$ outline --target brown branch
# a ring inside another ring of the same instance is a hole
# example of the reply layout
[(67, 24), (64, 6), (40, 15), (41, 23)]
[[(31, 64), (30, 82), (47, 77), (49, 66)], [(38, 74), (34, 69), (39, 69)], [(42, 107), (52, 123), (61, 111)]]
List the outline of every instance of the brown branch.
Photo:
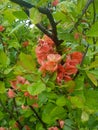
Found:
[(53, 39), (52, 34), (52, 33), (47, 30), (41, 23), (37, 23), (36, 25), (35, 23), (36, 27), (37, 27), (45, 34), (52, 39)]
[[(23, 7), (25, 7), (29, 9), (33, 7), (39, 10), (39, 12), (46, 15), (49, 21), (52, 28), (51, 33), (50, 33), (48, 29), (47, 29), (42, 25), (39, 23), (36, 24), (37, 27), (44, 33), (48, 36), (55, 42), (56, 46), (59, 46), (63, 41), (64, 40), (59, 40), (57, 36), (57, 26), (56, 28), (57, 24), (54, 20), (52, 13), (49, 8), (43, 7), (38, 7), (34, 5), (23, 0), (9, 0), (11, 1), (18, 4)], [(28, 14), (30, 13), (27, 13), (28, 17), (30, 16)]]
[(44, 129), (47, 130), (46, 124), (44, 123), (36, 111), (32, 106), (29, 106), (36, 116), (40, 122), (43, 126)]

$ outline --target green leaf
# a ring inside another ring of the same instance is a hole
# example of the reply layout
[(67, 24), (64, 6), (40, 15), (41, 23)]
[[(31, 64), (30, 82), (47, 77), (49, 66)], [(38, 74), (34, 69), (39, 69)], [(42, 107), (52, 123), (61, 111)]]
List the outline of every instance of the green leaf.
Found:
[(21, 52), (19, 56), (19, 63), (18, 61), (19, 65), (20, 65), (26, 70), (30, 72), (33, 72), (35, 69), (35, 62), (32, 56)]
[(82, 108), (84, 107), (84, 99), (80, 98), (82, 97), (76, 96), (72, 96), (74, 97), (70, 97), (70, 100), (73, 106), (73, 107)]
[(13, 12), (14, 16), (15, 16), (19, 19), (21, 20), (25, 20), (29, 18), (28, 17), (24, 11), (15, 11)]
[(95, 22), (95, 25), (94, 23), (88, 32), (87, 31), (87, 36), (94, 37), (98, 37), (98, 28), (97, 30), (98, 26), (98, 22)]
[(37, 9), (33, 8), (30, 10), (30, 18), (34, 25), (35, 24), (36, 24), (40, 22), (41, 20), (41, 15)]
[(4, 117), (4, 113), (0, 111), (0, 119), (1, 121)]
[(39, 106), (41, 106), (46, 103), (48, 99), (47, 94), (47, 92), (42, 92), (42, 93), (38, 95), (38, 100), (39, 98), (38, 102)]
[(15, 32), (22, 29), (20, 28), (24, 26), (24, 23), (19, 24), (21, 23), (19, 23), (16, 27), (12, 29), (10, 33), (8, 34), (9, 36), (13, 34)]
[(89, 120), (89, 116), (87, 112), (83, 111), (81, 117), (82, 122), (88, 121)]
[(30, 94), (33, 95), (37, 95), (43, 92), (46, 88), (45, 84), (41, 81), (39, 80), (40, 81), (36, 81), (35, 84), (34, 82), (32, 86), (28, 86), (28, 88), (27, 88)]
[(95, 75), (89, 72), (86, 72), (86, 73), (88, 77), (95, 86), (97, 86), (98, 84), (96, 77), (94, 76)]
[(98, 111), (98, 91), (94, 90), (87, 90), (89, 91), (85, 91), (84, 95), (85, 93), (85, 108), (86, 108), (93, 111)]
[(91, 65), (86, 68), (89, 69), (90, 69), (98, 67), (98, 60), (96, 60), (90, 64)]
[(0, 93), (2, 93), (2, 94), (6, 92), (5, 85), (5, 83), (1, 81), (0, 82)]
[(84, 77), (82, 75), (81, 77), (77, 77), (75, 81), (75, 90), (83, 90), (84, 86)]
[(8, 57), (5, 52), (1, 51), (0, 52), (0, 66), (3, 67), (7, 67), (9, 65), (10, 61)]
[(14, 11), (11, 9), (8, 10), (5, 10), (4, 13), (4, 18), (8, 20), (9, 22), (10, 23), (11, 23), (16, 19), (12, 12)]
[(66, 104), (66, 100), (65, 96), (63, 96), (59, 97), (56, 101), (56, 104), (59, 106), (65, 106)]
[(45, 107), (42, 114), (42, 119), (45, 123), (50, 124), (54, 123), (57, 119), (62, 119), (66, 117), (66, 112), (64, 108), (59, 106), (55, 106), (54, 104), (50, 103), (48, 103)]
[(44, 130), (44, 127), (43, 129), (42, 124), (38, 123), (36, 125), (36, 130)]

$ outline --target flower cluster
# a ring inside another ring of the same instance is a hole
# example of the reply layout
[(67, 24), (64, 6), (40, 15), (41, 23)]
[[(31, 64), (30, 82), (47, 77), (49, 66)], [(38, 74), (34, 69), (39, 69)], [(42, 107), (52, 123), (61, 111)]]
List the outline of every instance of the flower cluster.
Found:
[(83, 55), (81, 52), (74, 52), (66, 56), (66, 60), (64, 64), (62, 65), (60, 64), (58, 68), (57, 75), (57, 82), (60, 83), (61, 83), (62, 80), (67, 81), (72, 80), (71, 76), (74, 74), (76, 74), (78, 70), (77, 67), (77, 65), (81, 63)]
[[(9, 88), (8, 92), (8, 96), (9, 98), (13, 98), (17, 95), (16, 94), (15, 92), (20, 91), (22, 92), (20, 85), (30, 85), (29, 81), (25, 79), (25, 78), (21, 76), (17, 76), (15, 80), (10, 81), (10, 83), (12, 88), (13, 89)], [(38, 105), (36, 101), (38, 100), (38, 96), (37, 95), (33, 96), (26, 90), (27, 91), (23, 91), (24, 96), (30, 99), (30, 100), (34, 99), (35, 103), (34, 101), (34, 104), (32, 104), (32, 107), (36, 107), (37, 109)], [(22, 109), (26, 108), (24, 107), (26, 106), (22, 105)]]
[(50, 38), (45, 35), (42, 39), (39, 40), (39, 43), (37, 47), (36, 48), (36, 54), (38, 63), (41, 65), (40, 70), (44, 72), (49, 71), (49, 72), (53, 72), (57, 70), (59, 62), (61, 61), (61, 56), (60, 55), (56, 53), (54, 43)]
[(39, 40), (39, 43), (37, 47), (36, 48), (36, 52), (37, 60), (40, 65), (40, 69), (43, 73), (50, 72), (55, 72), (56, 70), (57, 74), (57, 83), (60, 84), (61, 84), (62, 81), (67, 81), (72, 80), (72, 75), (77, 73), (78, 69), (77, 70), (77, 65), (81, 63), (83, 55), (81, 52), (73, 52), (67, 55), (66, 58), (65, 63), (61, 64), (62, 56), (56, 52), (55, 45), (55, 44), (49, 37), (45, 35), (42, 39)]

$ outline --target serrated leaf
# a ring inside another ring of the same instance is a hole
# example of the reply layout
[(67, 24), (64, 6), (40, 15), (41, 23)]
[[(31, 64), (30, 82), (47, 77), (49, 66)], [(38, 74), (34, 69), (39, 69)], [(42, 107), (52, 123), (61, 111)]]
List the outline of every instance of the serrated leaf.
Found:
[(20, 65), (26, 70), (31, 72), (32, 70), (32, 73), (35, 69), (35, 62), (32, 56), (21, 52), (19, 56), (19, 60), (18, 64)]
[(89, 72), (86, 72), (86, 73), (88, 77), (95, 86), (97, 86), (98, 84), (96, 77), (94, 76), (95, 75)]
[(97, 30), (98, 26), (98, 22), (95, 22), (95, 25), (94, 23), (88, 32), (87, 31), (87, 36), (94, 37), (98, 37), (98, 28)]
[(46, 88), (45, 84), (41, 81), (40, 80), (38, 81), (35, 83), (34, 82), (32, 86), (28, 86), (28, 88), (27, 88), (30, 94), (33, 95), (37, 95), (44, 91)]

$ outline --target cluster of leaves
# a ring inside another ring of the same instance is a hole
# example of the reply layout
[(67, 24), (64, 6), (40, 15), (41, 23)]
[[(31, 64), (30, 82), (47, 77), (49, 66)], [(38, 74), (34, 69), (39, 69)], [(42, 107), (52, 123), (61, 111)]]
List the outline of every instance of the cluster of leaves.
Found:
[[(45, 0), (47, 1), (41, 0), (1, 0), (0, 3), (0, 130), (98, 130), (98, 28), (98, 10), (97, 6), (98, 4), (98, 0)], [(64, 70), (63, 77), (58, 82), (58, 72)], [(70, 76), (70, 80), (64, 80), (64, 74)], [(69, 67), (69, 63), (74, 66)], [(59, 66), (61, 66), (62, 70), (59, 70)], [(78, 60), (74, 59), (78, 56)]]

